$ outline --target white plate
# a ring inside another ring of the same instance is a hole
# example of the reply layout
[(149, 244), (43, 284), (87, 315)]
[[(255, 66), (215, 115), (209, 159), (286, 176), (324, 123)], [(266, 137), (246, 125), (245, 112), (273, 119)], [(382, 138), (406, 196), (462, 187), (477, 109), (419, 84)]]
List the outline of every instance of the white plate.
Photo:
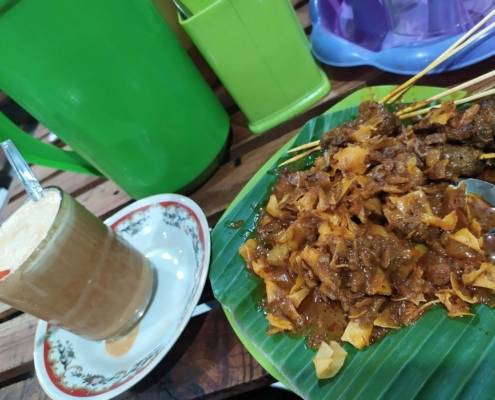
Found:
[(115, 357), (107, 353), (104, 342), (87, 340), (39, 320), (35, 338), (34, 362), (37, 376), (45, 392), (54, 399), (82, 399), (102, 400), (112, 398), (128, 389), (142, 379), (162, 360), (181, 334), (189, 320), (202, 292), (206, 280), (210, 256), (210, 241), (208, 225), (202, 210), (189, 198), (173, 194), (163, 194), (149, 197), (138, 201), (120, 211), (104, 222), (152, 261), (157, 277), (157, 290), (149, 308), (139, 325), (139, 333), (130, 351), (123, 356)]

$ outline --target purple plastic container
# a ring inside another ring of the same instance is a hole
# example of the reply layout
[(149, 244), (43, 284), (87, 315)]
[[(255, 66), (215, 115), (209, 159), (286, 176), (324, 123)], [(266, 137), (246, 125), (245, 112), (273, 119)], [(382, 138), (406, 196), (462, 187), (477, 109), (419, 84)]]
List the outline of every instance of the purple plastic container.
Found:
[[(311, 11), (314, 27), (312, 38), (315, 55), (322, 61), (332, 65), (349, 65), (370, 64), (393, 72), (404, 73), (414, 73), (420, 70), (443, 51), (461, 34), (468, 30), (486, 15), (495, 5), (495, 0), (312, 0)], [(480, 40), (488, 43), (484, 43), (480, 53), (467, 51), (468, 57), (456, 57), (458, 62), (449, 64), (449, 69), (457, 68), (487, 57), (495, 52), (495, 40), (492, 36), (491, 40)], [(400, 54), (400, 49), (409, 54)], [(446, 69), (438, 68), (436, 73)]]

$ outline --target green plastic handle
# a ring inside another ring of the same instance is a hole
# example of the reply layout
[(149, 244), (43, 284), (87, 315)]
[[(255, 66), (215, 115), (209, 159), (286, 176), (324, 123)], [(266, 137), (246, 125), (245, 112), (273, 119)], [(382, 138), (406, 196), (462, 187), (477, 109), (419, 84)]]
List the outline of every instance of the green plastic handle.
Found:
[[(52, 145), (41, 142), (30, 136), (20, 129), (4, 115), (0, 112), (0, 141), (11, 139), (24, 157), (28, 162), (45, 166), (57, 169), (61, 169), (80, 173), (98, 176), (102, 174), (85, 160), (73, 151), (65, 151)], [(2, 0), (0, 0), (1, 7)]]
[(210, 6), (216, 1), (214, 0), (180, 0), (179, 3), (183, 4), (193, 15), (198, 13)]
[(21, 0), (0, 0), (0, 14), (7, 11), (17, 3)]

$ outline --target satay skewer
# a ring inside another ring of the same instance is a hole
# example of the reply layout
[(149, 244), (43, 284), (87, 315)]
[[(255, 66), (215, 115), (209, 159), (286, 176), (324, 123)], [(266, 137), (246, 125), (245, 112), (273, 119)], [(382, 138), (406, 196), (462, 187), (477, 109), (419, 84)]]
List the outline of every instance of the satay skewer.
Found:
[[(475, 100), (476, 100), (493, 95), (495, 95), (495, 87), (481, 92), (476, 93), (467, 97), (460, 99), (454, 101), (454, 104), (459, 105)], [(402, 120), (421, 115), (428, 113), (432, 109), (441, 107), (439, 105), (434, 105), (432, 106), (413, 111), (409, 113), (399, 115), (399, 118)]]
[(495, 9), (494, 9), (455, 42), (426, 67), (417, 74), (396, 88), (380, 100), (384, 103), (390, 103), (395, 101), (398, 99), (423, 76), (470, 44), (479, 39), (495, 27), (495, 22), (490, 24), (479, 32), (479, 30), (485, 23), (495, 16)]
[(295, 147), (287, 151), (287, 153), (292, 153), (297, 152), (301, 150), (306, 150), (306, 149), (318, 146), (320, 144), (320, 140), (314, 140), (316, 141), (309, 142), (305, 144)]
[(319, 145), (316, 147), (311, 149), (297, 155), (287, 160), (286, 160), (277, 166), (280, 167), (289, 164), (305, 157), (319, 150), (321, 150), (321, 146)]
[[(432, 96), (427, 99), (420, 101), (396, 112), (396, 116), (400, 117), (401, 115), (410, 113), (415, 110), (420, 109), (432, 102), (440, 99), (458, 91), (468, 88), (493, 77), (495, 77), (495, 70), (493, 70), (480, 76), (460, 84), (436, 95)], [(488, 86), (485, 90), (490, 88)], [(493, 84), (495, 85), (495, 80)]]
[[(435, 108), (439, 108), (441, 105), (435, 105), (418, 109), (417, 108), (456, 92), (486, 80), (495, 76), (495, 70), (494, 70), (456, 86), (422, 101), (398, 111), (394, 114), (402, 120), (425, 114)], [(283, 162), (278, 166), (283, 166), (298, 160), (316, 151), (321, 150), (320, 140), (316, 140), (293, 148), (286, 152), (290, 154), (303, 150), (307, 150)], [(491, 88), (454, 101), (454, 104), (458, 105), (489, 96), (495, 95), (495, 88)], [(495, 157), (487, 157), (481, 159), (495, 158)]]

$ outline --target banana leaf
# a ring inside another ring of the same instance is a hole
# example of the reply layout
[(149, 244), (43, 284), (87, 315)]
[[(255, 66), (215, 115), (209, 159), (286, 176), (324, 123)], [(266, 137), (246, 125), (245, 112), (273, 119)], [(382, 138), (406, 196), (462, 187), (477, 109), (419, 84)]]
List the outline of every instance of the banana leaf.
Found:
[[(304, 339), (282, 334), (268, 336), (266, 332), (268, 325), (260, 305), (263, 292), (261, 280), (249, 273), (237, 250), (254, 229), (260, 208), (265, 204), (270, 190), (276, 179), (276, 166), (287, 157), (286, 149), (318, 139), (331, 128), (356, 117), (358, 104), (365, 99), (382, 97), (392, 87), (374, 87), (358, 91), (324, 114), (309, 121), (297, 136), (276, 153), (258, 172), (236, 198), (212, 232), (212, 263), (210, 269), (210, 278), (215, 296), (221, 304), (229, 321), (239, 338), (256, 360), (272, 375), (304, 399), (402, 399), (491, 399), (495, 398), (495, 310), (485, 306), (475, 306), (475, 316), (451, 319), (441, 307), (432, 307), (415, 325), (392, 332), (379, 342), (359, 352), (347, 343), (344, 347), (348, 354), (344, 367), (333, 379), (317, 381), (312, 360), (316, 352), (307, 347)], [(428, 97), (439, 92), (440, 88), (414, 87), (403, 100), (409, 102)], [(310, 158), (295, 164), (291, 168), (306, 168), (311, 162)]]

